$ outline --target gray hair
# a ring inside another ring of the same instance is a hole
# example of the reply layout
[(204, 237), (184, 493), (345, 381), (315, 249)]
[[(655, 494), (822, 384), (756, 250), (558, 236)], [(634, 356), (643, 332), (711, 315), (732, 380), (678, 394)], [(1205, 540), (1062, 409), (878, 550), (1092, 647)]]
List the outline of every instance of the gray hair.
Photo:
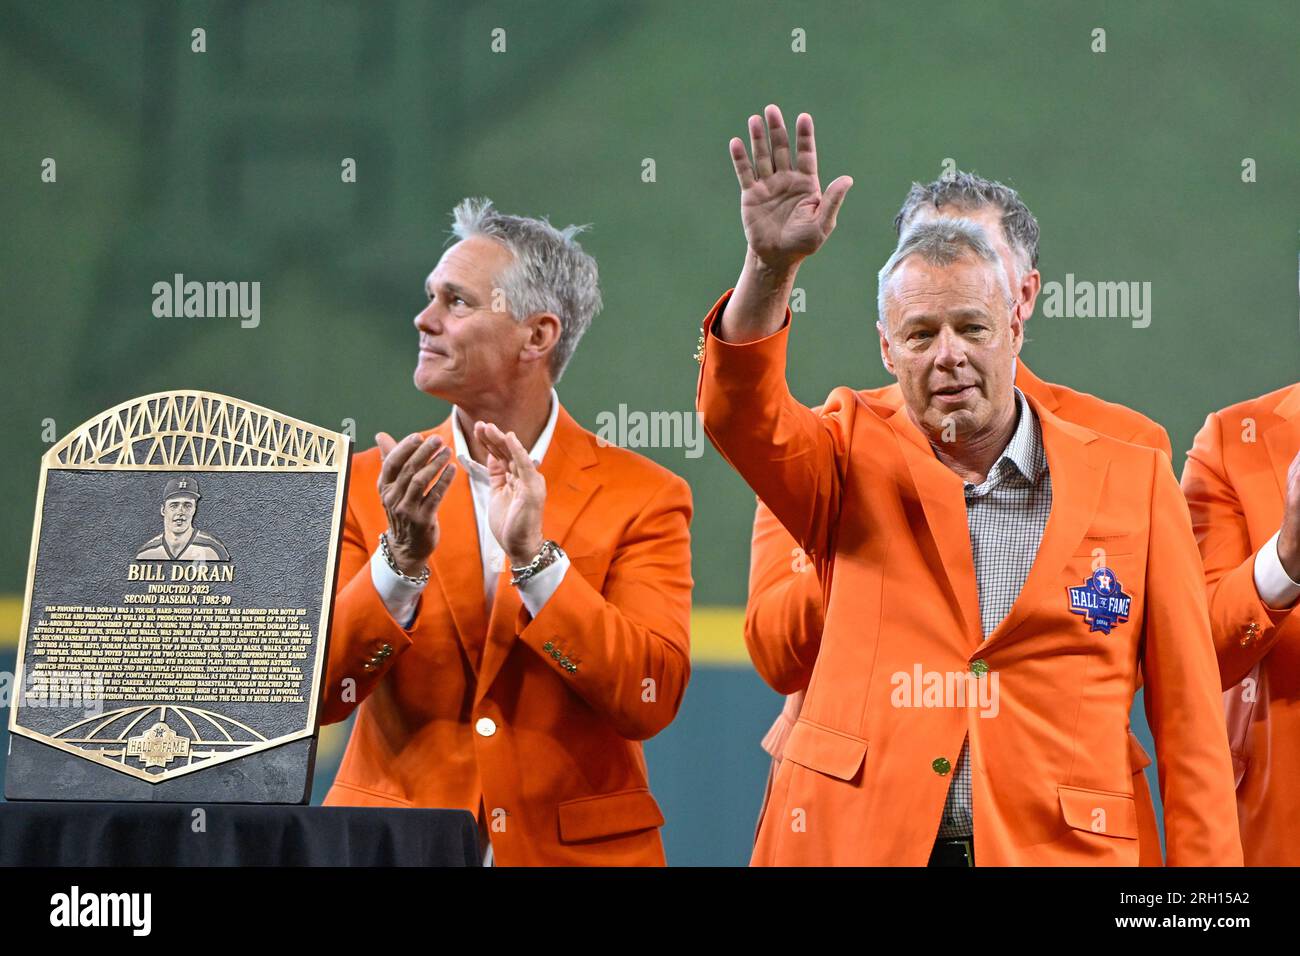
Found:
[(937, 211), (950, 204), (958, 211), (973, 211), (991, 205), (1002, 211), (1001, 225), (1007, 242), (1021, 257), (1020, 271), (1027, 272), (1037, 267), (1039, 253), (1039, 227), (1036, 219), (1014, 189), (999, 182), (989, 180), (972, 173), (960, 171), (927, 184), (914, 182), (894, 221), (895, 232), (900, 236), (922, 206), (931, 204)]
[(930, 265), (947, 266), (965, 258), (973, 257), (980, 261), (993, 266), (1000, 291), (1009, 309), (1014, 303), (1005, 270), (982, 228), (971, 220), (956, 218), (941, 218), (920, 223), (905, 231), (896, 248), (878, 274), (878, 326), (887, 337), (888, 328), (885, 317), (885, 306), (892, 276), (903, 261), (913, 255), (919, 255)]
[(490, 198), (464, 198), (453, 210), (452, 235), (463, 240), (477, 235), (500, 241), (512, 254), (513, 260), (494, 280), (499, 286), (511, 313), (518, 322), (536, 313), (549, 312), (559, 317), (562, 325), (561, 335), (550, 357), (552, 382), (559, 381), (582, 336), (602, 307), (597, 263), (573, 237), (589, 226), (571, 225), (558, 230), (546, 220), (505, 214), (495, 209)]

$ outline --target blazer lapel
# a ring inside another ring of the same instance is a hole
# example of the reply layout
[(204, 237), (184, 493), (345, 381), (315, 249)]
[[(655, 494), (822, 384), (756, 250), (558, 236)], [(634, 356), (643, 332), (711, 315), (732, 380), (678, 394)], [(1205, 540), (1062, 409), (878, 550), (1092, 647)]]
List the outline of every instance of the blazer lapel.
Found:
[[(547, 499), (543, 520), (543, 534), (565, 547), (570, 544), (570, 534), (574, 522), (600, 484), (595, 467), (599, 462), (593, 447), (594, 438), (572, 419), (565, 409), (561, 407), (552, 446), (541, 465), (540, 471), (547, 480)], [(577, 541), (574, 545), (577, 554), (590, 549), (590, 545)]]
[[(478, 651), (487, 620), (478, 532), (469, 477), (460, 465), (437, 512), (440, 529), (439, 542), (433, 554), (432, 572), (437, 579), (472, 667), (476, 667), (479, 659)], [(453, 446), (452, 430), (449, 419), (435, 430), (448, 446)]]
[(961, 622), (966, 641), (972, 647), (981, 639), (978, 593), (971, 551), (963, 481), (937, 458), (927, 439), (911, 420), (904, 404), (887, 419), (903, 443), (903, 454), (923, 509), (933, 555), (932, 568), (941, 578), (953, 609)]
[(1023, 588), (1010, 611), (977, 652), (980, 656), (996, 645), (1007, 640), (1026, 619), (1029, 613), (1051, 589), (1060, 587), (1060, 573), (1090, 527), (1098, 506), (1108, 463), (1096, 444), (1097, 434), (1057, 418), (1026, 393), (1038, 414), (1052, 485), (1052, 502), (1048, 521), (1034, 562)]
[[(923, 508), (934, 554), (944, 579), (949, 599), (963, 626), (963, 632), (973, 647), (982, 643), (978, 590), (971, 552), (963, 481), (936, 457), (926, 437), (912, 422), (901, 399), (888, 421), (895, 431), (911, 448), (904, 447), (904, 456)], [(1022, 359), (1017, 357), (1015, 385), (1038, 406), (1053, 411), (1060, 404), (1050, 386), (1032, 373)]]
[[(574, 522), (600, 484), (594, 469), (598, 462), (590, 435), (581, 428), (561, 405), (552, 440), (539, 468), (546, 480), (547, 494), (543, 517), (543, 536), (560, 544), (567, 552), (582, 554), (588, 547), (573, 530)], [(523, 605), (517, 589), (510, 584), (512, 575), (507, 565), (498, 579), (491, 615), (487, 625), (487, 640), (483, 655), (483, 664), (477, 680), (476, 703), (480, 701), (497, 676), (504, 662), (516, 645), (518, 617)]]

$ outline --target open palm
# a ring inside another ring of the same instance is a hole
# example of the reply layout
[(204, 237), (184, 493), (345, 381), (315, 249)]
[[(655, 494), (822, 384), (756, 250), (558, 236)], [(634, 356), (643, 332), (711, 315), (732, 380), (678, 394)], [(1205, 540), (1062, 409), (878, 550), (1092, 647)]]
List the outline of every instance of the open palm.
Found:
[(818, 176), (816, 147), (811, 115), (804, 113), (797, 117), (795, 155), (792, 159), (789, 137), (778, 106), (768, 105), (764, 118), (751, 115), (748, 125), (753, 161), (739, 137), (730, 140), (730, 153), (741, 190), (742, 222), (750, 249), (767, 265), (789, 265), (817, 251), (834, 228), (836, 214), (853, 179), (844, 175), (836, 179), (822, 192)]

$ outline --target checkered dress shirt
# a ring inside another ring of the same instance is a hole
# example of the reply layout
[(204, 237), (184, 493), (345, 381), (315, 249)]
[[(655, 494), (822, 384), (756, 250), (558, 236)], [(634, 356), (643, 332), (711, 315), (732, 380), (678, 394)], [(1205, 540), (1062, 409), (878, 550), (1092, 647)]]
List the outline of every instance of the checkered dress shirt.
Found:
[[(1010, 442), (980, 485), (966, 483), (964, 488), (972, 556), (977, 584), (983, 638), (987, 639), (1014, 605), (1033, 565), (1049, 517), (1052, 497), (1050, 476), (1038, 421), (1022, 392), (1015, 390), (1019, 420)], [(973, 836), (969, 737), (963, 743), (946, 801), (938, 834), (941, 838)]]

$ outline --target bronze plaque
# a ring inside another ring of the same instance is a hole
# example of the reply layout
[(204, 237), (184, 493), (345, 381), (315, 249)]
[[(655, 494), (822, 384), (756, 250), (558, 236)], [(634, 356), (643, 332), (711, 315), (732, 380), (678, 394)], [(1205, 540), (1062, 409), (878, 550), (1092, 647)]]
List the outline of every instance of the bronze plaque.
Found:
[(43, 456), (9, 727), (11, 738), (5, 789), (6, 799), (299, 803), (308, 800), (350, 450), (348, 437), (233, 398), (202, 391), (175, 391), (144, 396), (106, 411), (62, 438)]

